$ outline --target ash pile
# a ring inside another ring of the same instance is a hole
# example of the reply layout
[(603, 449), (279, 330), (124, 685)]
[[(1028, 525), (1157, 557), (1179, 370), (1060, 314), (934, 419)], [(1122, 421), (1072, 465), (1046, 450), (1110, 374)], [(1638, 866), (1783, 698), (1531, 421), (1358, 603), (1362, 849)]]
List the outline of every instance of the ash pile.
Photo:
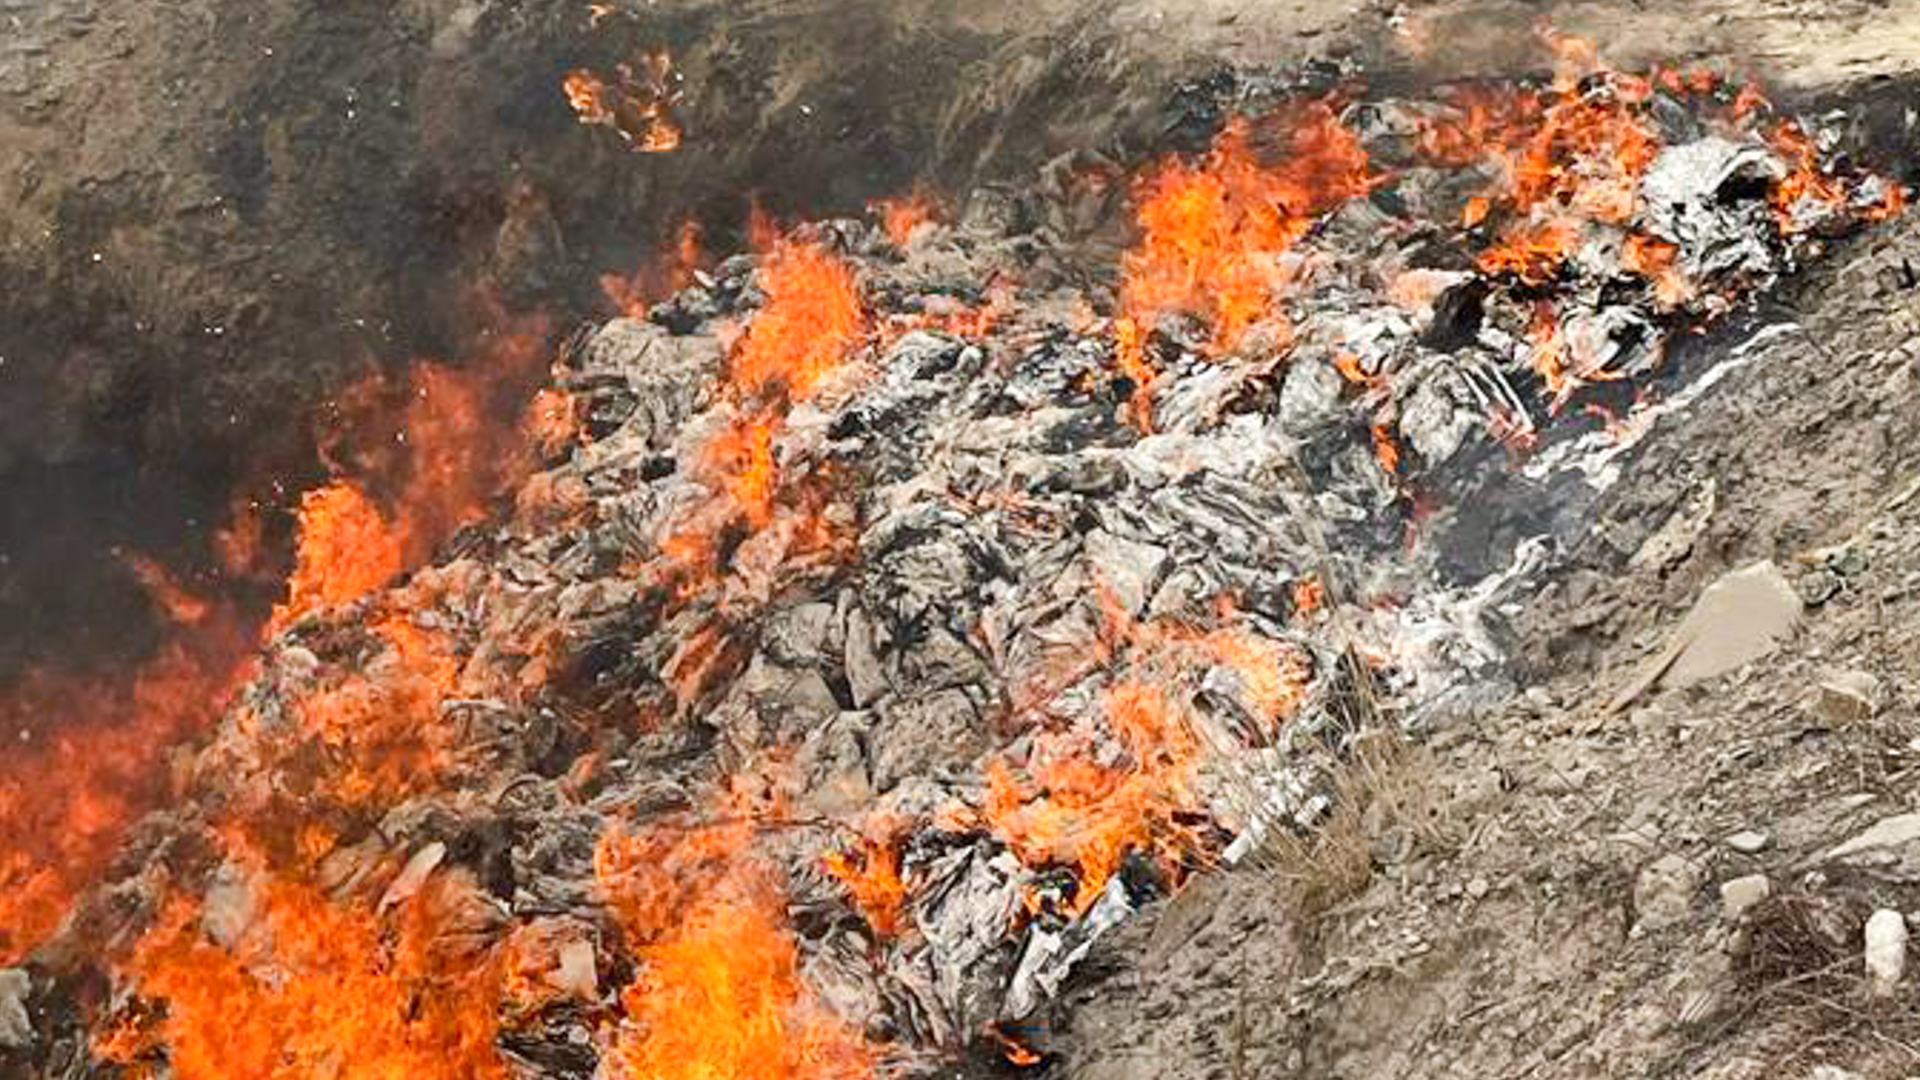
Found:
[[(976, 192), (950, 222), (917, 203), (773, 234), (646, 313), (579, 332), (556, 361), (540, 432), (546, 460), (495, 523), (464, 532), (436, 564), (361, 596), (323, 586), (365, 537), (339, 505), (310, 499), (301, 575), (251, 681), (215, 739), (179, 763), (180, 805), (140, 828), (111, 882), (39, 953), (23, 998), (38, 1019), (3, 1031), (50, 1076), (132, 1075), (845, 1076), (1044, 1070), (1055, 1064), (1041, 1017), (1098, 939), (1202, 874), (1253, 856), (1274, 832), (1310, 830), (1332, 797), (1324, 773), (1369, 726), (1421, 729), (1505, 693), (1500, 618), (1577, 530), (1594, 492), (1632, 467), (1630, 445), (1723, 349), (1701, 346), (1832, 236), (1901, 209), (1900, 188), (1846, 161), (1815, 125), (1779, 116), (1752, 90), (1694, 72), (1601, 72), (1564, 42), (1565, 73), (1547, 84), (1451, 88), (1430, 100), (1290, 98), (1250, 85), (1207, 150), (1129, 176), (1093, 155), (1060, 161), (1034, 189)], [(1087, 256), (1115, 228), (1128, 238), (1117, 269)]]

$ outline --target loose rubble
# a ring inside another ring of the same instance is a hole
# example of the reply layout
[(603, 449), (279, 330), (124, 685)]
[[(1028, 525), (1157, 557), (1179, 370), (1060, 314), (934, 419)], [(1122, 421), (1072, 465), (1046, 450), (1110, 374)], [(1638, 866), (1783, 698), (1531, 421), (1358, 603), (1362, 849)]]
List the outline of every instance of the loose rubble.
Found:
[(1889, 997), (1896, 993), (1905, 972), (1909, 933), (1906, 920), (1899, 912), (1881, 909), (1868, 918), (1865, 927), (1865, 961), (1871, 991), (1875, 997)]
[(1738, 921), (1750, 908), (1771, 896), (1771, 882), (1765, 874), (1754, 874), (1733, 879), (1722, 883), (1720, 889), (1723, 915), (1730, 921)]

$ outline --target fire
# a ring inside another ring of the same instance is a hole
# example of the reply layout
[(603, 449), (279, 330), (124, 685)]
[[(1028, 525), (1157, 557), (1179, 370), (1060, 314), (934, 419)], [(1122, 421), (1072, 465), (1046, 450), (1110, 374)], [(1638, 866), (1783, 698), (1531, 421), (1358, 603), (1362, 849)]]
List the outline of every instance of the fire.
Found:
[(929, 192), (916, 188), (910, 195), (898, 198), (873, 200), (868, 209), (879, 217), (883, 230), (895, 247), (905, 247), (919, 226), (938, 221), (939, 204)]
[[(274, 633), (312, 611), (356, 600), (395, 578), (405, 567), (422, 564), (455, 529), (484, 517), (489, 497), (525, 478), (535, 465), (524, 430), (501, 420), (501, 399), (520, 393), (543, 360), (544, 321), (493, 318), (503, 329), (485, 336), (469, 365), (457, 366), (422, 360), (409, 365), (404, 383), (377, 374), (361, 380), (337, 395), (338, 439), (351, 434), (366, 448), (350, 456), (335, 451), (327, 456), (336, 473), (349, 474), (304, 494), (299, 508), (296, 558), (285, 599), (275, 610), (268, 629)], [(562, 414), (555, 412), (545, 430), (551, 438), (561, 438)], [(374, 496), (375, 489), (390, 493), (390, 511)], [(556, 399), (542, 399), (551, 410)]]
[(572, 398), (563, 391), (552, 388), (544, 388), (535, 394), (523, 414), (522, 431), (528, 443), (542, 458), (553, 458), (580, 435), (580, 424)]
[(169, 795), (165, 749), (211, 725), (242, 674), (238, 660), (246, 634), (224, 613), (216, 613), (147, 663), (125, 682), (38, 676), (0, 698), (0, 733), (11, 746), (0, 764), (0, 963), (14, 962), (54, 931), (79, 893), (107, 866), (129, 825)]
[[(1822, 170), (1819, 150), (1801, 126), (1790, 119), (1775, 124), (1766, 134), (1766, 141), (1786, 165), (1786, 174), (1773, 188), (1770, 197), (1775, 216), (1783, 233), (1790, 235), (1805, 232), (1809, 226), (1808, 206), (1826, 209), (1848, 206), (1851, 191), (1845, 179)], [(1906, 195), (1904, 187), (1890, 183), (1880, 201), (1862, 211), (1865, 220), (1882, 220), (1904, 211)]]
[[(0, 903), (0, 952), (14, 958), (53, 931), (76, 895), (107, 862), (127, 825), (160, 802), (169, 790), (166, 749), (210, 727), (245, 672), (240, 661), (251, 633), (234, 614), (189, 593), (156, 562), (131, 554), (125, 560), (176, 625), (174, 641), (123, 683), (94, 686), (41, 677), (15, 690), (0, 706), (0, 715), (25, 741), (0, 769), (0, 836), (8, 837), (0, 873), (8, 899)], [(298, 512), (300, 539), (292, 572), (266, 629), (274, 633), (317, 609), (353, 601), (387, 584), (456, 526), (482, 512), (484, 486), (510, 478), (521, 465), (488, 422), (482, 388), (503, 382), (538, 358), (536, 327), (509, 326), (468, 370), (415, 364), (395, 413), (396, 438), (377, 441), (402, 448), (396, 462), (377, 457), (361, 464), (368, 480), (340, 479), (304, 494)], [(344, 801), (354, 802), (428, 781), (446, 757), (438, 705), (452, 681), (453, 664), (411, 627), (391, 620), (377, 631), (400, 674), (388, 684), (338, 687), (303, 704), (304, 729), (340, 771), (317, 782)], [(232, 525), (214, 535), (216, 551), (232, 575), (258, 573), (262, 527), (260, 503), (239, 499)], [(388, 388), (372, 378), (339, 395), (353, 424), (362, 424)], [(371, 482), (393, 489), (398, 513), (384, 511), (371, 492)], [(30, 741), (41, 729), (55, 732), (43, 741)]]
[(758, 413), (747, 417), (724, 429), (709, 442), (705, 451), (706, 464), (718, 476), (734, 504), (755, 529), (765, 527), (772, 520), (776, 503), (777, 472), (771, 442), (780, 422), (776, 414)]
[(1130, 849), (1157, 855), (1163, 867), (1177, 876), (1207, 848), (1202, 834), (1184, 819), (1197, 807), (1191, 789), (1199, 746), (1190, 729), (1158, 686), (1126, 680), (1108, 692), (1105, 713), (1108, 725), (1128, 751), (1129, 763), (1114, 768), (1096, 764), (1095, 755), (1074, 736), (1038, 737), (1027, 770), (1031, 782), (1023, 784), (1002, 761), (990, 765), (983, 815), (991, 827), (1027, 865), (1038, 867), (1064, 862), (1077, 868), (1073, 913), (1089, 910)]
[(178, 899), (140, 945), (127, 968), (143, 996), (166, 1002), (165, 1016), (150, 1029), (131, 1021), (97, 1049), (110, 1059), (138, 1067), (164, 1050), (171, 1076), (184, 1080), (241, 1080), (287, 1078), (496, 1080), (507, 1075), (495, 1047), (500, 973), (492, 957), (453, 943), (477, 916), (453, 878), (438, 876), (398, 910), (398, 927), (388, 928), (376, 915), (335, 906), (314, 888), (256, 873), (248, 883), (255, 914), (236, 940), (224, 944), (210, 938), (203, 914), (192, 901)]
[[(1097, 663), (1128, 668), (1104, 693), (1101, 724), (1124, 753), (1117, 763), (1100, 751), (1100, 736), (1088, 726), (1035, 732), (1023, 776), (1006, 760), (990, 763), (980, 818), (1029, 867), (1070, 865), (1077, 871), (1072, 913), (1087, 911), (1131, 851), (1150, 859), (1176, 884), (1213, 853), (1213, 835), (1195, 788), (1207, 749), (1198, 734), (1184, 680), (1216, 666), (1231, 670), (1240, 684), (1243, 700), (1256, 714), (1257, 739), (1271, 740), (1306, 700), (1315, 673), (1311, 659), (1301, 648), (1232, 626), (1236, 608), (1224, 597), (1217, 613), (1223, 624), (1207, 631), (1178, 623), (1136, 623), (1106, 594), (1101, 596), (1107, 624), (1102, 640), (1112, 643)], [(1316, 581), (1296, 582), (1296, 603), (1306, 612), (1321, 601)]]
[(338, 481), (303, 494), (299, 515), (299, 540), (295, 567), (287, 585), (287, 601), (276, 607), (270, 626), (275, 629), (291, 624), (311, 611), (355, 600), (397, 576), (403, 564), (404, 538), (359, 485), (349, 481)]
[(860, 836), (849, 845), (848, 850), (830, 852), (823, 861), (823, 869), (846, 887), (855, 905), (876, 933), (888, 938), (898, 931), (908, 893), (907, 887), (901, 876), (901, 835), (906, 823), (892, 820), (871, 823), (868, 831), (879, 835)]
[(1390, 479), (1398, 477), (1400, 449), (1394, 437), (1392, 426), (1382, 423), (1377, 423), (1370, 426), (1370, 435), (1376, 459), (1382, 470)]
[(1145, 327), (1161, 312), (1180, 312), (1206, 317), (1212, 325), (1215, 349), (1233, 349), (1254, 321), (1266, 316), (1286, 276), (1278, 258), (1307, 231), (1313, 217), (1368, 189), (1367, 159), (1356, 138), (1323, 103), (1309, 108), (1285, 139), (1287, 156), (1276, 167), (1261, 164), (1250, 124), (1236, 120), (1220, 134), (1207, 156), (1197, 166), (1173, 161), (1142, 183), (1137, 214), (1143, 238), (1125, 260), (1122, 306), (1128, 317)]
[(169, 621), (175, 624), (195, 624), (205, 621), (213, 606), (206, 600), (187, 591), (166, 568), (154, 560), (134, 553), (121, 553), (121, 560), (142, 584), (149, 596)]
[(627, 64), (616, 65), (614, 79), (609, 81), (583, 68), (567, 73), (561, 87), (581, 124), (608, 126), (638, 152), (668, 152), (680, 147), (684, 133), (673, 111), (681, 99), (670, 53), (660, 50), (645, 56), (638, 74)]
[(431, 787), (458, 758), (458, 734), (441, 715), (440, 703), (451, 695), (459, 669), (458, 661), (433, 636), (399, 615), (387, 615), (374, 625), (381, 652), (362, 675), (352, 676), (303, 700), (300, 707), (300, 733), (318, 753), (317, 767), (306, 768), (305, 741), (288, 748), (283, 764), (317, 792), (347, 807), (389, 805), (406, 794)]
[[(1274, 134), (1237, 119), (1224, 129), (1200, 163), (1168, 161), (1139, 185), (1136, 210), (1141, 239), (1125, 258), (1116, 336), (1119, 366), (1139, 388), (1151, 380), (1152, 367), (1144, 352), (1145, 338), (1162, 314), (1184, 314), (1206, 319), (1212, 328), (1209, 350), (1220, 354), (1238, 347), (1253, 324), (1275, 317), (1274, 305), (1291, 276), (1281, 257), (1305, 234), (1315, 218), (1369, 189), (1368, 159), (1357, 138), (1324, 102), (1306, 107), (1287, 130)], [(1277, 164), (1263, 163), (1269, 139)]]
[(1639, 233), (1627, 235), (1621, 254), (1622, 265), (1653, 283), (1656, 300), (1661, 307), (1669, 309), (1681, 306), (1694, 297), (1695, 289), (1674, 264), (1679, 250), (1676, 245)]
[(1506, 236), (1500, 244), (1480, 253), (1479, 266), (1490, 274), (1508, 273), (1528, 285), (1543, 285), (1552, 281), (1572, 254), (1579, 240), (1579, 227), (1566, 217), (1553, 217), (1539, 223), (1518, 228)]
[(854, 1030), (810, 994), (801, 976), (797, 943), (785, 923), (784, 890), (773, 867), (751, 851), (756, 826), (785, 812), (777, 793), (758, 790), (750, 779), (737, 781), (715, 822), (672, 822), (657, 830), (613, 833), (603, 838), (594, 860), (600, 886), (638, 960), (639, 972), (621, 996), (626, 1016), (608, 1052), (610, 1075), (640, 1080), (854, 1080), (872, 1075), (872, 1054)]
[(776, 240), (762, 268), (761, 284), (767, 304), (756, 314), (731, 362), (732, 388), (747, 398), (782, 390), (791, 401), (807, 401), (825, 375), (837, 368), (865, 334), (866, 320), (857, 285), (847, 264), (816, 244)]
[(1550, 302), (1540, 301), (1535, 306), (1528, 330), (1530, 344), (1529, 365), (1541, 379), (1552, 400), (1552, 409), (1557, 412), (1579, 386), (1578, 381), (1569, 371), (1568, 348), (1560, 329), (1556, 313)]
[(1325, 604), (1325, 585), (1317, 578), (1310, 577), (1297, 580), (1293, 584), (1291, 592), (1294, 613), (1298, 616), (1307, 616), (1319, 610)]
[(614, 310), (629, 318), (644, 318), (655, 299), (687, 287), (705, 260), (699, 223), (687, 219), (678, 229), (671, 260), (648, 260), (630, 275), (602, 274), (599, 280), (601, 291)]

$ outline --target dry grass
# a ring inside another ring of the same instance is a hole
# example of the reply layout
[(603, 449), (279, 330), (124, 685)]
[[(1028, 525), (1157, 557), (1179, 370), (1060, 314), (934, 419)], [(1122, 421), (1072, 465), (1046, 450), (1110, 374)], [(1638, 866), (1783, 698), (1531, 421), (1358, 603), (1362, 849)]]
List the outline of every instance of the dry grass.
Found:
[(1383, 855), (1401, 862), (1419, 855), (1450, 852), (1459, 846), (1461, 831), (1449, 811), (1444, 787), (1431, 753), (1391, 727), (1366, 730), (1355, 736), (1345, 753), (1325, 766), (1332, 807), (1318, 823), (1306, 830), (1275, 829), (1258, 855), (1258, 864), (1292, 892), (1302, 914), (1311, 917), (1325, 912), (1367, 888)]
[(1851, 890), (1835, 887), (1819, 894), (1793, 890), (1757, 904), (1744, 919), (1747, 938), (1731, 964), (1736, 1006), (1716, 1023), (1703, 1027), (1660, 1075), (1683, 1075), (1738, 1037), (1771, 1076), (1803, 1076), (1823, 1060), (1841, 1063), (1863, 1076), (1905, 1077), (1920, 1063), (1920, 1002), (1910, 987), (1889, 1000), (1870, 1001), (1865, 982), (1860, 929), (1874, 904)]

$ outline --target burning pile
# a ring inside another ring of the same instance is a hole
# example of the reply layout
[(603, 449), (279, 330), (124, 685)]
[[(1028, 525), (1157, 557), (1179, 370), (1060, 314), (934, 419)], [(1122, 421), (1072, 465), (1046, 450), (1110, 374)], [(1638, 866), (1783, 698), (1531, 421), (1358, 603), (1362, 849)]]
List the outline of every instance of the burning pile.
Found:
[[(303, 499), (301, 558), (252, 679), (179, 777), (174, 807), (149, 821), (67, 937), (102, 943), (116, 991), (86, 1023), (94, 1056), (155, 1077), (853, 1077), (927, 1069), (981, 1046), (1019, 1066), (1042, 1060), (1024, 1032), (1101, 935), (1190, 877), (1256, 848), (1267, 829), (1308, 827), (1326, 804), (1315, 767), (1368, 722), (1420, 723), (1499, 678), (1481, 614), (1528, 564), (1517, 545), (1484, 556), (1514, 573), (1442, 585), (1427, 532), (1490, 457), (1547, 450), (1649, 401), (1670, 340), (1734, 309), (1791, 267), (1816, 238), (1900, 209), (1900, 189), (1843, 167), (1751, 91), (1695, 72), (1623, 76), (1560, 41), (1561, 74), (1548, 85), (1459, 87), (1438, 101), (1274, 101), (1223, 128), (1206, 154), (1150, 168), (1135, 184), (1138, 236), (1111, 294), (1077, 289), (1081, 269), (1017, 223), (1045, 217), (1029, 196), (977, 195), (957, 223), (932, 222), (926, 200), (884, 207), (880, 226), (841, 220), (758, 237), (759, 251), (698, 272), (671, 298), (570, 340), (536, 409), (539, 460), (504, 515), (394, 585), (421, 554), (414, 518), (384, 513), (364, 485), (346, 479)], [(437, 481), (488, 473), (499, 453), (421, 459), (394, 504), (440, 521), (469, 521), (472, 499)], [(52, 930), (44, 900), (15, 926), (17, 954)], [(17, 884), (66, 856), (36, 852), (7, 875)]]

